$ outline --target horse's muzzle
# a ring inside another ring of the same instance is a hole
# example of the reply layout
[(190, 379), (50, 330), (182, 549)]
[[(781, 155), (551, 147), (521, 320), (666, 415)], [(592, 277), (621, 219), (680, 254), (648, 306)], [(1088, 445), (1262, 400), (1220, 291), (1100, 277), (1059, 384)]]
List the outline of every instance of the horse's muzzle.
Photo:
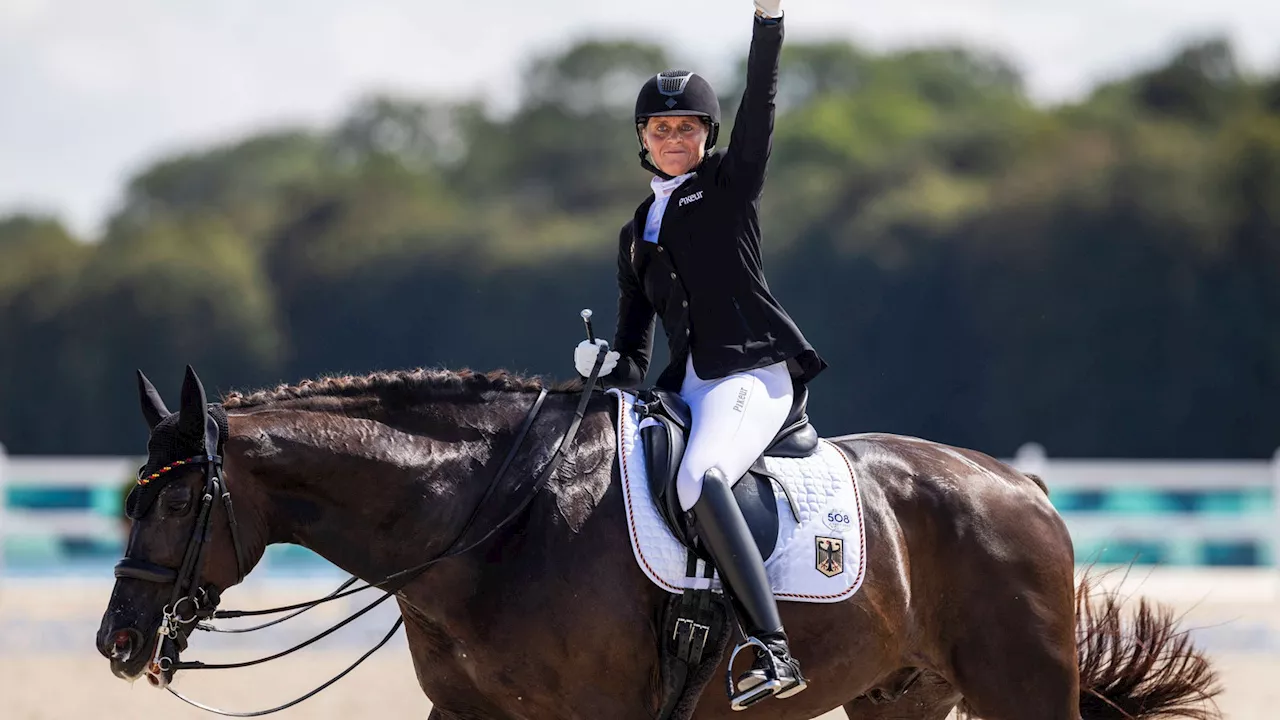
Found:
[(127, 663), (141, 650), (144, 642), (141, 633), (134, 629), (124, 629), (115, 632), (105, 643), (100, 644), (99, 649), (100, 653), (114, 662)]
[[(109, 660), (112, 673), (118, 677), (130, 681), (135, 680), (143, 674), (150, 659), (149, 654), (153, 644), (146, 641), (148, 636), (133, 628), (124, 628), (101, 634), (99, 638), (98, 651)], [(154, 632), (150, 637), (154, 640)]]

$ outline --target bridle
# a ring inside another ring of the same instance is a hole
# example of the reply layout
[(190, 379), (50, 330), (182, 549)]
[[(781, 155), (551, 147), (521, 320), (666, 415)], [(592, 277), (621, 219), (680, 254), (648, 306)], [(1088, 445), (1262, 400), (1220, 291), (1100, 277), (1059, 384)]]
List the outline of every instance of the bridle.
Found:
[[(186, 649), (188, 632), (185, 628), (201, 619), (212, 617), (219, 600), (218, 589), (200, 583), (204, 557), (210, 544), (213, 512), (217, 499), (221, 498), (226, 511), (237, 564), (237, 584), (247, 576), (246, 562), (229, 489), (222, 476), (222, 457), (216, 453), (219, 446), (219, 428), (215, 419), (206, 414), (204, 443), (209, 454), (198, 455), (175, 461), (148, 475), (139, 474), (138, 487), (145, 487), (170, 472), (191, 465), (203, 465), (204, 487), (198, 513), (179, 568), (174, 569), (125, 555), (117, 564), (114, 570), (115, 578), (128, 578), (173, 586), (168, 603), (164, 606), (152, 657), (145, 672), (153, 683), (162, 684), (164, 673), (171, 669), (174, 660), (164, 654), (165, 639), (169, 638), (181, 651)], [(184, 602), (189, 605), (189, 614), (184, 614)]]
[[(231, 501), (231, 490), (222, 474), (222, 458), (216, 452), (219, 447), (219, 428), (215, 420), (206, 414), (205, 447), (208, 452), (178, 461), (138, 480), (141, 487), (180, 467), (202, 464), (205, 482), (199, 512), (180, 567), (176, 570), (126, 556), (115, 565), (115, 577), (173, 585), (169, 604), (165, 605), (152, 657), (145, 672), (150, 680), (192, 706), (227, 717), (257, 717), (287, 709), (313, 696), (338, 681), (388, 642), (404, 622), (399, 616), (390, 630), (377, 644), (339, 674), (308, 693), (279, 707), (253, 712), (227, 712), (194, 701), (171, 689), (163, 678), (168, 671), (242, 668), (267, 662), (300, 650), (335, 632), (387, 600), (436, 563), (463, 554), (480, 545), (522, 514), (551, 478), (578, 431), (608, 349), (601, 346), (592, 371), (586, 381), (570, 425), (552, 455), (519, 505), (478, 540), (461, 545), (516, 457), (548, 394), (544, 388), (539, 391), (497, 472), (455, 539), (437, 556), (421, 564), (351, 590), (346, 589), (358, 581), (353, 576), (330, 595), (310, 602), (257, 611), (217, 611), (220, 598), (217, 588), (200, 586), (200, 571), (209, 542), (215, 498), (221, 497), (227, 514), (237, 562), (237, 584), (247, 576), (246, 564)], [(171, 639), (180, 652), (186, 649), (190, 627), (212, 632), (245, 633), (279, 624), (312, 608), (375, 587), (385, 590), (383, 596), (320, 634), (289, 649), (258, 660), (226, 664), (208, 664), (197, 661), (179, 662), (165, 654), (165, 639)], [(294, 611), (286, 617), (254, 627), (231, 630), (219, 629), (197, 621), (277, 614)], [(184, 601), (190, 605), (190, 615), (183, 615)]]

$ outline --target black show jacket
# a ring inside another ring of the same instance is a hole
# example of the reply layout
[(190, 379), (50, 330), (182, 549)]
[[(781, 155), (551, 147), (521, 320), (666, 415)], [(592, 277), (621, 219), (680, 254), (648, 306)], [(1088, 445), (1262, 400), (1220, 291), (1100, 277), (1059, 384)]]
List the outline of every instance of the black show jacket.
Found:
[(658, 379), (657, 386), (679, 392), (689, 351), (693, 353), (695, 372), (707, 380), (788, 360), (793, 378), (806, 383), (827, 367), (768, 289), (762, 268), (758, 208), (771, 147), (780, 51), (784, 34), (782, 21), (755, 20), (748, 62), (746, 87), (727, 149), (710, 154), (692, 176), (670, 195), (657, 244), (644, 241), (643, 232), (653, 195), (642, 203), (620, 233), (617, 274), (619, 287), (616, 334), (612, 348), (621, 354), (616, 368), (601, 380), (605, 385), (632, 388), (643, 384), (651, 358), (655, 316), (661, 318), (670, 351), (670, 363)]

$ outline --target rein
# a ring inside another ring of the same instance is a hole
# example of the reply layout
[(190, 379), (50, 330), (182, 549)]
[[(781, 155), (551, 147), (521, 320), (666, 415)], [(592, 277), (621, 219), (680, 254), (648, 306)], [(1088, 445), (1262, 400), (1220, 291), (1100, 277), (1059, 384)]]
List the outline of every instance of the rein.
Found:
[[(457, 536), (445, 550), (431, 560), (354, 589), (346, 590), (358, 580), (353, 576), (325, 598), (266, 610), (248, 611), (216, 611), (217, 593), (198, 588), (198, 573), (210, 535), (212, 498), (221, 490), (234, 541), (240, 582), (247, 575), (230, 499), (230, 489), (219, 483), (220, 456), (197, 456), (166, 467), (160, 473), (197, 460), (205, 462), (206, 490), (198, 519), (180, 571), (125, 557), (116, 567), (116, 576), (166, 583), (174, 582), (173, 600), (165, 609), (152, 662), (147, 672), (161, 678), (165, 671), (246, 668), (274, 660), (304, 648), (337, 631), (390, 598), (436, 563), (464, 554), (482, 544), (524, 512), (554, 474), (579, 429), (607, 352), (602, 346), (584, 387), (570, 424), (544, 468), (518, 506), (480, 538), (459, 548), (515, 459), (548, 394), (543, 388), (530, 408), (504, 460)], [(207, 664), (199, 661), (175, 662), (163, 655), (164, 637), (171, 637), (182, 651), (187, 646), (182, 626), (194, 623), (198, 630), (226, 633), (245, 633), (279, 624), (314, 607), (375, 587), (384, 590), (384, 595), (324, 632), (287, 650), (257, 660), (226, 664)], [(398, 617), (385, 637), (339, 674), (308, 693), (279, 707), (253, 712), (228, 712), (191, 700), (164, 684), (167, 691), (187, 704), (226, 717), (257, 717), (288, 709), (319, 693), (355, 669), (393, 637), (403, 623), (403, 617)], [(268, 615), (296, 611), (280, 619), (249, 628), (226, 630), (196, 620)], [(217, 426), (210, 419), (206, 424), (206, 448), (217, 448)], [(182, 599), (191, 600), (192, 616), (183, 619), (177, 610)], [(190, 584), (189, 596), (181, 596), (182, 585)], [(158, 473), (138, 481), (144, 485), (157, 477)], [(187, 583), (181, 581), (188, 575), (192, 576)]]

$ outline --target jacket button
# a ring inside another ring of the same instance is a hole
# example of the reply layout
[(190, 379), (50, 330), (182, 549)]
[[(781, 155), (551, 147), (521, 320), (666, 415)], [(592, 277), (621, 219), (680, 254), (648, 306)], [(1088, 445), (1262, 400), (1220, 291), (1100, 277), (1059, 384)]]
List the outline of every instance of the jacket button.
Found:
[(657, 249), (660, 253), (665, 251), (664, 246), (663, 248), (660, 244)]
[(686, 336), (690, 335), (691, 331), (689, 328), (686, 328), (686, 333), (685, 331)]
[(670, 274), (670, 278), (674, 280), (677, 278), (677, 274), (673, 272), (671, 273)]
[(683, 307), (687, 308), (689, 303), (688, 302), (687, 300), (683, 301), (682, 302), (682, 307)]

